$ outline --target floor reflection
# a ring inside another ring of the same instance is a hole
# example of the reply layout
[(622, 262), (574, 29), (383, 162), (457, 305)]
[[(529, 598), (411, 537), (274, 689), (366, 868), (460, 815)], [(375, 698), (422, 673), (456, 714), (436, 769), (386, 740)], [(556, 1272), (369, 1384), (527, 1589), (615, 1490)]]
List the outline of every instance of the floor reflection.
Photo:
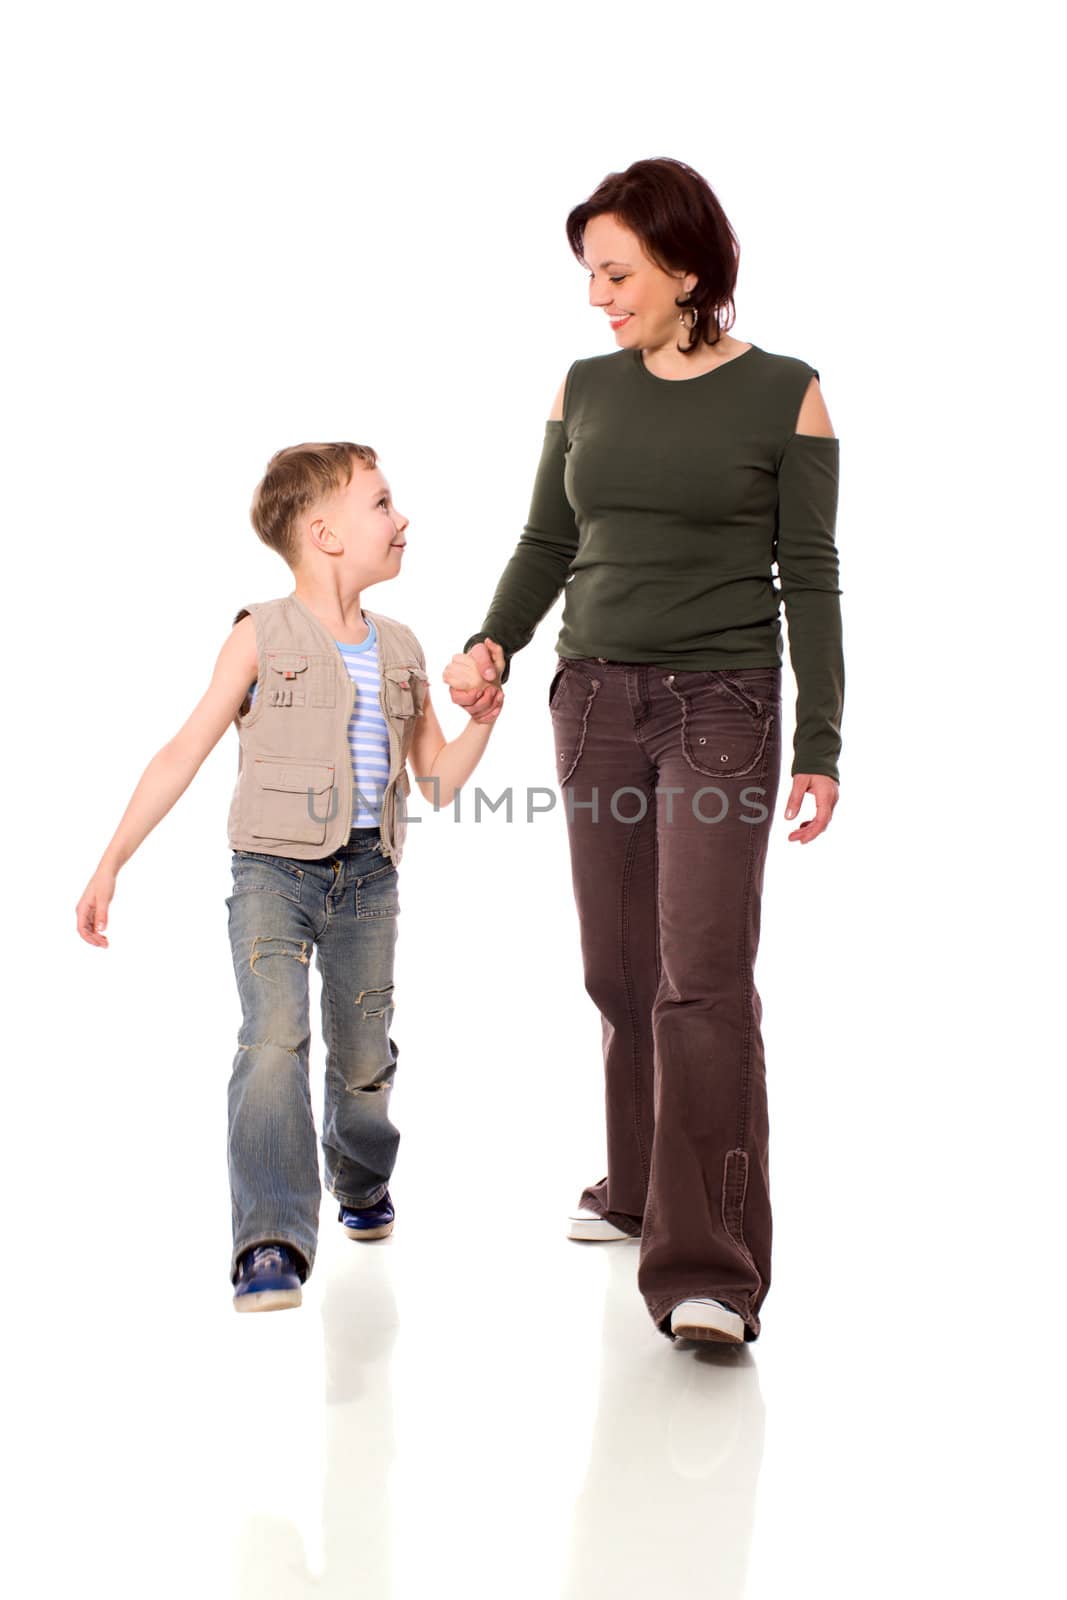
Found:
[[(389, 1478), (394, 1452), (393, 1408), (389, 1367), (398, 1323), (387, 1250), (363, 1244), (357, 1272), (348, 1259), (326, 1274), (321, 1305), (325, 1380), (321, 1571), (312, 1571), (297, 1526), (277, 1517), (257, 1516), (246, 1521), (237, 1556), (237, 1593), (244, 1600), (297, 1600), (313, 1594), (317, 1600), (388, 1600), (392, 1592), (391, 1558), (392, 1526)], [(287, 1383), (280, 1373), (275, 1404), (282, 1408), (287, 1404)], [(285, 1316), (302, 1317), (305, 1308)]]
[(749, 1346), (669, 1344), (660, 1334), (642, 1338), (637, 1321), (648, 1316), (636, 1292), (634, 1249), (614, 1245), (607, 1266), (599, 1400), (586, 1479), (574, 1507), (568, 1566), (560, 1600), (588, 1600), (599, 1593), (617, 1599), (674, 1593), (717, 1600), (740, 1600), (745, 1590), (756, 1492), (763, 1449), (765, 1416), (756, 1363)]

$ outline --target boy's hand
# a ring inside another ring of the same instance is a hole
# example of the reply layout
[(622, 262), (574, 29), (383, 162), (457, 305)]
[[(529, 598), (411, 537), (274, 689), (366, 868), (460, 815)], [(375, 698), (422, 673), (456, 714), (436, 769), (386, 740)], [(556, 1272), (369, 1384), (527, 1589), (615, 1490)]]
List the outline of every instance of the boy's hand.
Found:
[(503, 648), (493, 640), (487, 639), (474, 645), (468, 653), (455, 653), (449, 666), (445, 669), (444, 680), (449, 684), (452, 701), (467, 710), (474, 721), (481, 723), (495, 720), (503, 706), (504, 692), (499, 682), (499, 676), (506, 664)]
[(444, 681), (454, 688), (464, 691), (479, 691), (482, 686), (481, 674), (477, 665), (469, 654), (455, 653), (443, 674)]
[(108, 948), (108, 941), (104, 935), (109, 905), (114, 893), (116, 878), (115, 873), (101, 866), (94, 874), (76, 909), (77, 931), (81, 937), (94, 946)]

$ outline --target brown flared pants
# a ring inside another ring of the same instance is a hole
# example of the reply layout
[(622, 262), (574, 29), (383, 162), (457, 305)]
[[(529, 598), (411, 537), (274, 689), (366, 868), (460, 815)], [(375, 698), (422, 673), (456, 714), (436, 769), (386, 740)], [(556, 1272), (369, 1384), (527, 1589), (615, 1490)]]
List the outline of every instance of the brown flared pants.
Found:
[(772, 1228), (768, 1157), (768, 1119), (761, 1002), (754, 980), (765, 860), (778, 787), (781, 753), (781, 667), (686, 671), (593, 658), (560, 658), (549, 691), (559, 782), (567, 821), (586, 988), (601, 1013), (605, 1070), (608, 1174), (583, 1192), (580, 1203), (641, 1240), (637, 1283), (657, 1328), (669, 1336), (673, 1306), (694, 1296), (718, 1299), (744, 1318), (746, 1341), (760, 1335), (759, 1311), (770, 1285)]

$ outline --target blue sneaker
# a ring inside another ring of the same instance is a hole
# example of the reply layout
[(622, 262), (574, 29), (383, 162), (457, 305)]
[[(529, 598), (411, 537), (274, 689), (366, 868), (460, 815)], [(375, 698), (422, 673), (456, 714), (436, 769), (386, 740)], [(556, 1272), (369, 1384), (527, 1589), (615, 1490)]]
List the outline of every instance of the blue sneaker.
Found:
[(268, 1243), (253, 1247), (243, 1252), (238, 1261), (238, 1272), (233, 1300), (234, 1308), (240, 1312), (269, 1311), (299, 1307), (302, 1299), (302, 1258), (282, 1244)]
[(395, 1212), (387, 1189), (385, 1194), (375, 1205), (356, 1209), (342, 1203), (339, 1210), (339, 1218), (348, 1237), (360, 1240), (382, 1239), (393, 1231)]

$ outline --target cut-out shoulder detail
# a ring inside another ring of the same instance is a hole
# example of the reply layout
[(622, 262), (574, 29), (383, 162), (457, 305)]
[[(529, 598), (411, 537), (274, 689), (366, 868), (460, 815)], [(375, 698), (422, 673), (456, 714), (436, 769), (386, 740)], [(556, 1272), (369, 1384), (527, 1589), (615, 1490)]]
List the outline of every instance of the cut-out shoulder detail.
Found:
[(820, 386), (817, 372), (815, 372), (806, 389), (795, 423), (795, 436), (810, 437), (833, 437), (833, 426), (827, 410)]
[(559, 389), (550, 409), (549, 421), (563, 421), (563, 405), (566, 386), (566, 376), (559, 388)]

